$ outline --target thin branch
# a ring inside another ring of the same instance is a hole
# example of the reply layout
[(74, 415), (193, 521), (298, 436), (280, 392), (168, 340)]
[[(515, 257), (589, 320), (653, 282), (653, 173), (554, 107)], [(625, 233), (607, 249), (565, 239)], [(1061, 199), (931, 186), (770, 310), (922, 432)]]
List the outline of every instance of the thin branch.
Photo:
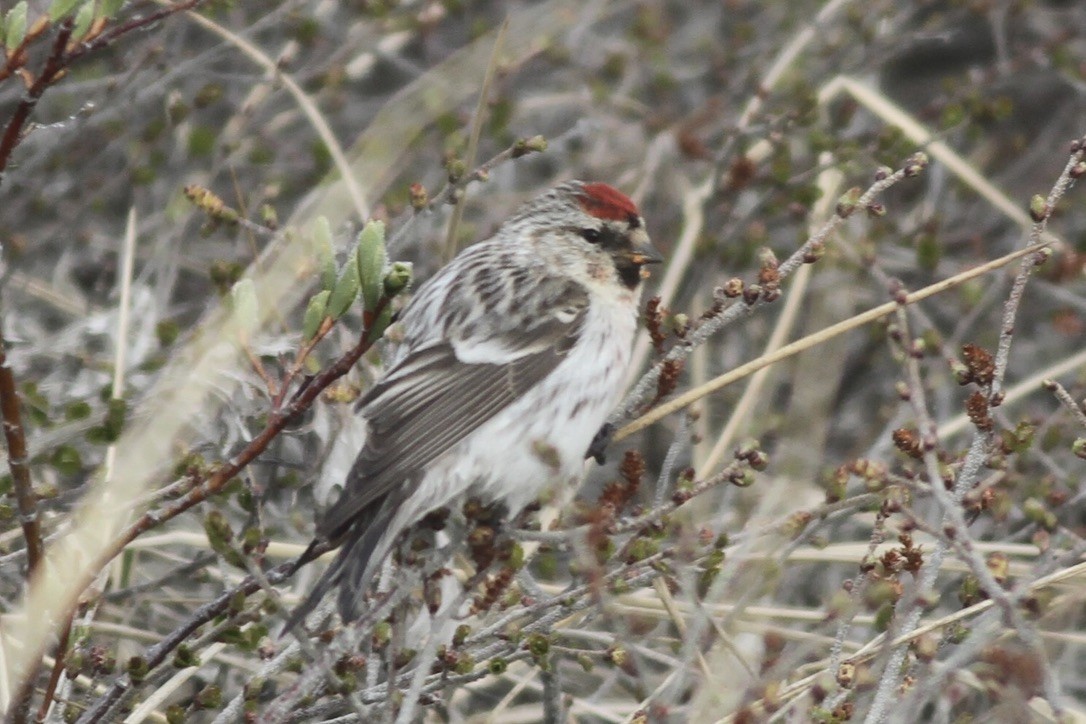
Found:
[(494, 168), (509, 160), (520, 158), (527, 155), (544, 151), (546, 147), (546, 141), (541, 135), (530, 138), (522, 138), (481, 164), (469, 174), (465, 174), (459, 179), (446, 178), (444, 185), (432, 195), (420, 192), (425, 197), (408, 211), (408, 215), (395, 225), (396, 229), (386, 241), (387, 248), (392, 249), (411, 234), (414, 223), (423, 213), (432, 211), (438, 206), (444, 204), (454, 205), (459, 203), (459, 196), (471, 183), (486, 181)]
[(1058, 382), (1050, 379), (1049, 379), (1042, 382), (1042, 385), (1053, 393), (1061, 404), (1072, 416), (1081, 427), (1086, 428), (1086, 415), (1081, 404), (1074, 400), (1068, 391)]
[[(142, 657), (146, 662), (148, 670), (152, 670), (161, 665), (171, 653), (200, 627), (228, 610), (237, 595), (248, 596), (261, 589), (261, 584), (256, 578), (249, 576), (240, 584), (227, 591), (215, 599), (196, 609), (182, 624), (154, 646), (146, 650)], [(102, 696), (77, 719), (78, 724), (91, 724), (95, 722), (102, 721), (122, 695), (131, 688), (132, 683), (126, 673), (116, 678), (106, 693)], [(274, 585), (288, 579), (294, 572), (295, 562), (291, 561), (280, 565), (265, 574), (267, 582)]]
[[(762, 393), (769, 374), (770, 367), (765, 367), (752, 375), (751, 380), (734, 406), (725, 425), (712, 449), (700, 466), (699, 473), (704, 476), (719, 464), (727, 449), (733, 442), (740, 427), (746, 423), (757, 401), (762, 398)], [(806, 265), (801, 267), (790, 289), (782, 311), (766, 344), (765, 355), (780, 348), (791, 334), (800, 312), (804, 308), (812, 267)], [(838, 197), (843, 175), (837, 167), (828, 165), (832, 158), (827, 154), (823, 154), (819, 161), (828, 166), (818, 175), (818, 186), (822, 194), (810, 215), (812, 225), (831, 211), (833, 200)]]
[[(997, 404), (1003, 387), (1003, 380), (1008, 362), (1017, 313), (1026, 284), (1031, 273), (1043, 259), (1024, 258), (1006, 301), (995, 360), (995, 371), (991, 389), (992, 404)], [(1036, 245), (1044, 236), (1050, 218), (1058, 202), (1075, 181), (1072, 172), (1086, 157), (1086, 137), (1076, 140), (1077, 147), (1068, 160), (1062, 172), (1038, 209), (1031, 202), (1031, 211), (1036, 219), (1026, 239), (1026, 247)]]
[[(839, 204), (836, 213), (829, 219), (794, 252), (776, 268), (776, 282), (777, 286), (803, 265), (816, 260), (815, 249), (823, 249), (830, 235), (852, 214), (869, 208), (880, 194), (905, 178), (919, 174), (928, 163), (923, 154), (914, 154), (900, 169), (877, 180), (863, 193), (845, 203)], [(609, 418), (609, 422), (616, 424), (629, 416), (656, 385), (665, 366), (688, 356), (693, 349), (724, 328), (776, 298), (758, 294), (751, 300), (733, 304), (703, 323), (689, 335), (685, 343), (676, 346), (643, 375), (618, 408)], [(615, 443), (683, 406), (670, 403), (669, 412), (657, 415), (660, 407), (619, 431), (614, 438)], [(760, 367), (748, 370), (746, 374), (757, 371)], [(643, 422), (652, 415), (650, 422)]]
[(26, 576), (28, 580), (37, 572), (43, 559), (43, 543), (37, 508), (37, 499), (30, 476), (26, 436), (17, 384), (6, 353), (7, 344), (0, 329), (0, 412), (3, 418), (4, 434), (8, 450), (8, 462), (13, 481), (20, 519), (26, 546), (28, 565)]
[[(770, 365), (804, 351), (852, 330), (893, 313), (899, 302), (893, 301), (883, 304), (779, 348), (776, 352), (759, 358), (738, 367), (650, 411), (617, 431), (613, 439), (617, 442), (653, 424), (663, 418), (734, 382)], [(1046, 248), (1051, 242), (1044, 241), (1014, 252), (908, 294), (904, 300), (904, 304), (913, 304), (958, 286), (968, 281)]]
[(65, 49), (71, 36), (74, 20), (70, 18), (61, 24), (53, 43), (51, 50), (42, 70), (23, 96), (9, 120), (0, 139), (0, 185), (2, 185), (5, 172), (11, 159), (12, 154), (22, 137), (24, 127), (37, 103), (48, 87), (55, 81), (66, 65)]
[[(251, 462), (257, 458), (295, 417), (310, 406), (327, 386), (350, 371), (361, 356), (370, 349), (376, 340), (370, 338), (368, 325), (360, 334), (358, 342), (331, 365), (313, 378), (311, 382), (297, 393), (290, 403), (280, 410), (271, 411), (264, 429), (254, 437), (240, 453), (222, 465), (183, 496), (163, 508), (146, 512), (108, 545), (94, 563), (84, 571), (83, 587), (105, 566), (139, 536), (186, 511), (217, 493)], [(383, 297), (373, 315), (377, 317), (388, 299)], [(32, 680), (32, 674), (28, 673), (28, 680)]]
[[(299, 390), (289, 404), (280, 409), (271, 411), (264, 429), (255, 436), (242, 451), (222, 465), (182, 497), (162, 508), (149, 511), (143, 515), (112, 542), (99, 560), (107, 561), (119, 554), (128, 544), (148, 530), (157, 527), (217, 493), (244, 468), (259, 456), (296, 416), (308, 408), (331, 383), (348, 373), (377, 340), (371, 338), (368, 324), (359, 336), (358, 342), (331, 365), (314, 377), (306, 386)], [(383, 297), (371, 317), (377, 318), (389, 300)]]

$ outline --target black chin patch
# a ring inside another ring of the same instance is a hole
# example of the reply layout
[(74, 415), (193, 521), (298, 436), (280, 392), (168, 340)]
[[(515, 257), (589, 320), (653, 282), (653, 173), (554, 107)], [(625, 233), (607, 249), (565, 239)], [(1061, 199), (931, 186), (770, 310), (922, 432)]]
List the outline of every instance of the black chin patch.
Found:
[(638, 286), (641, 280), (641, 264), (636, 263), (629, 258), (628, 253), (631, 248), (631, 243), (628, 235), (625, 231), (617, 229), (612, 224), (605, 224), (600, 228), (593, 244), (606, 251), (611, 255), (619, 279), (624, 286), (632, 290)]
[(615, 265), (618, 276), (623, 285), (632, 290), (637, 287), (641, 280), (641, 265), (636, 263), (625, 257), (620, 256), (615, 258)]

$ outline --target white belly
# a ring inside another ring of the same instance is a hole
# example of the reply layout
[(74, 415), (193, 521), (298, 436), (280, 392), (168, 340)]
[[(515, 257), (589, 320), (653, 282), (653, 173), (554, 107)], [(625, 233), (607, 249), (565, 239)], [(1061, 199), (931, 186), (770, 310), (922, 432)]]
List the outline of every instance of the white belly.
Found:
[(604, 303), (591, 306), (580, 338), (556, 369), (521, 398), (483, 425), (432, 464), (419, 485), (419, 493), (404, 503), (389, 531), (395, 531), (461, 496), (477, 496), (486, 502), (503, 500), (511, 515), (515, 515), (553, 483), (570, 481), (581, 473), (587, 448), (617, 402), (630, 360), (630, 350), (637, 323), (628, 306), (620, 307)]

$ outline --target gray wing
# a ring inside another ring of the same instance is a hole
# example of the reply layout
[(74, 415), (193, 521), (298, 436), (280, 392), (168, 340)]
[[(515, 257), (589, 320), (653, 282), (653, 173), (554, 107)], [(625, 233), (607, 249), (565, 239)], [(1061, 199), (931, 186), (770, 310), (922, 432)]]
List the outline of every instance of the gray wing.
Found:
[[(369, 435), (348, 476), (339, 501), (328, 510), (318, 527), (318, 535), (333, 541), (345, 534), (356, 519), (365, 520), (367, 508), (380, 502), (400, 485), (418, 481), (425, 467), (546, 377), (579, 338), (589, 296), (583, 287), (571, 281), (551, 278), (537, 281), (536, 308), (488, 315), (486, 324), (464, 321), (449, 325), (442, 340), (432, 342), (406, 355), (359, 401), (360, 412), (369, 423)], [(456, 319), (457, 293), (455, 286), (444, 301), (449, 318)]]

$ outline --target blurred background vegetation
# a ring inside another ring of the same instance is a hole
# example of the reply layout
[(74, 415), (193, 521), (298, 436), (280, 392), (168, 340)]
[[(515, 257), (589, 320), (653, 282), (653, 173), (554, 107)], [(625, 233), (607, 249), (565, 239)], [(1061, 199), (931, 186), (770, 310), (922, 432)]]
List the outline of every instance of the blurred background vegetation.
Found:
[[(1049, 222), (1050, 256), (1030, 276), (1012, 325), (1003, 323), (1018, 263), (963, 281), (920, 303), (778, 362), (615, 444), (604, 467), (592, 467), (578, 501), (543, 507), (541, 525), (567, 531), (607, 515), (642, 523), (585, 542), (575, 533), (524, 543), (532, 562), (503, 582), (492, 608), (468, 622), (479, 638), (444, 652), (415, 712), (435, 721), (1023, 721), (1086, 720), (1084, 425), (1086, 197), (1074, 188), (1052, 208), (1044, 202), (1086, 130), (1086, 6), (1074, 0), (574, 1), (13, 2), (0, 0), (0, 243), (3, 247), (2, 330), (25, 433), (32, 504), (48, 546), (81, 524), (72, 515), (132, 435), (162, 432), (162, 454), (143, 462), (133, 517), (189, 493), (266, 429), (275, 389), (299, 348), (305, 302), (320, 285), (311, 245), (318, 216), (329, 219), (340, 263), (365, 219), (388, 223), (388, 254), (425, 280), (455, 248), (485, 237), (523, 200), (567, 177), (606, 181), (633, 196), (669, 263), (648, 285), (661, 298), (655, 349), (640, 342), (642, 371), (672, 350), (665, 396), (686, 392), (764, 353), (771, 338), (788, 342), (1024, 247), (1035, 224)], [(303, 651), (276, 634), (315, 570), (230, 599), (248, 573), (278, 570), (311, 538), (314, 515), (351, 460), (351, 402), (381, 368), (378, 348), (276, 435), (257, 460), (199, 505), (139, 531), (81, 597), (70, 638), (49, 640), (21, 700), (53, 720), (143, 721), (381, 719), (407, 708), (380, 683), (396, 655), (405, 693), (414, 667), (409, 639), (387, 645), (377, 624), (357, 656), (335, 625)], [(6, 648), (24, 625), (28, 543), (14, 471), (3, 478), (0, 587)], [(835, 214), (842, 217), (776, 295), (728, 296), (738, 277), (748, 291)], [(306, 360), (313, 375), (357, 342), (362, 313), (347, 313)], [(244, 335), (220, 323), (243, 276), (253, 279), (263, 326)], [(920, 150), (931, 163), (852, 215), (849, 200)], [(170, 380), (199, 386), (199, 412), (170, 428), (159, 421)], [(194, 348), (243, 341), (243, 353), (201, 380), (184, 380)], [(751, 306), (691, 350), (686, 343), (732, 305)], [(958, 521), (930, 485), (933, 469), (955, 490)], [(653, 377), (618, 425), (642, 414), (658, 388)], [(983, 370), (1002, 340), (1013, 345), (993, 383)], [(210, 190), (230, 213), (191, 201), (193, 188)], [(699, 494), (672, 513), (673, 492), (687, 486)], [(729, 464), (743, 469), (718, 485), (704, 485)], [(6, 682), (5, 701), (20, 700), (19, 677)], [(198, 621), (200, 608), (225, 597), (227, 604)], [(119, 339), (123, 297), (132, 314)], [(1071, 394), (1062, 405), (1047, 378)]]

